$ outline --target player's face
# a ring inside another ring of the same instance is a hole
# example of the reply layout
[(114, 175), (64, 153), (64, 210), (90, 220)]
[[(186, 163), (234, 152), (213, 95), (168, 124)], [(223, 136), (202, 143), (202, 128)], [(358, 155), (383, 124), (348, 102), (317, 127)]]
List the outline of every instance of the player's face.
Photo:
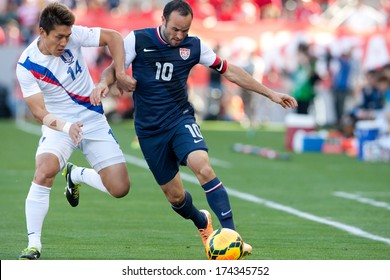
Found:
[(189, 30), (192, 22), (192, 17), (190, 14), (186, 16), (181, 16), (177, 11), (173, 11), (170, 15), (168, 20), (165, 19), (165, 17), (162, 17), (162, 35), (165, 41), (170, 45), (174, 47), (178, 46), (188, 35)]
[(40, 40), (38, 44), (39, 48), (43, 54), (48, 55), (52, 55), (57, 57), (61, 56), (64, 51), (67, 44), (70, 38), (71, 32), (71, 27), (64, 25), (59, 25), (54, 29), (47, 34), (41, 27), (40, 30)]

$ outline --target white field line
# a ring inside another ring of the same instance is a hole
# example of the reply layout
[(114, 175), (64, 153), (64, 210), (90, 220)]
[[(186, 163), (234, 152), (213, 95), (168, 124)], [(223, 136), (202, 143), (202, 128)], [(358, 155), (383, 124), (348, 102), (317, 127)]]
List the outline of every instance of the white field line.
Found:
[(390, 204), (385, 202), (378, 201), (368, 198), (361, 196), (357, 194), (353, 194), (344, 192), (334, 192), (333, 195), (339, 197), (343, 198), (357, 201), (361, 203), (366, 204), (377, 207), (383, 208), (387, 210), (390, 210)]
[(211, 157), (208, 159), (210, 159), (210, 163), (214, 166), (216, 166), (226, 168), (231, 168), (232, 164), (229, 162), (215, 158)]
[[(230, 195), (241, 199), (247, 201), (266, 206), (267, 207), (278, 210), (312, 221), (330, 226), (349, 233), (357, 236), (381, 242), (385, 243), (390, 245), (390, 239), (375, 235), (368, 232), (362, 230), (356, 227), (323, 218), (304, 212), (298, 210), (278, 203), (261, 198), (255, 196), (251, 194), (241, 192), (225, 186), (229, 194)], [(133, 164), (146, 169), (148, 168), (146, 162), (143, 160), (129, 155), (125, 155), (126, 161), (131, 164)], [(185, 173), (181, 172), (181, 176), (183, 180), (195, 184), (200, 184), (195, 176)]]
[[(390, 245), (390, 239), (375, 235), (353, 226), (333, 221), (304, 212), (298, 210), (290, 207), (249, 194), (238, 191), (231, 188), (226, 188), (229, 194), (230, 195), (241, 199), (247, 201), (251, 202), (294, 215), (304, 219), (323, 224), (330, 226), (349, 233), (360, 237), (376, 241), (382, 242), (386, 244)], [(129, 155), (125, 154), (125, 158), (128, 163), (138, 166), (145, 169), (149, 169), (145, 160)], [(29, 133), (35, 134), (39, 134), (40, 129), (33, 129), (34, 124), (25, 128), (25, 124), (17, 123), (18, 127), (22, 130)], [(195, 176), (191, 175), (181, 172), (181, 176), (183, 180), (195, 184), (199, 184), (197, 179)]]

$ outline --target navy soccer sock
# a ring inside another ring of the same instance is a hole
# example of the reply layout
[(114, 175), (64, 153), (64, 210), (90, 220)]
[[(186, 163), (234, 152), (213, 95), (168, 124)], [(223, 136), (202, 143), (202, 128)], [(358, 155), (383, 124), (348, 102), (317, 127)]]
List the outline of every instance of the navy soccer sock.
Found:
[(206, 194), (207, 200), (211, 208), (218, 218), (220, 223), (223, 228), (229, 228), (235, 230), (235, 226), (234, 226), (232, 210), (230, 206), (229, 198), (226, 190), (222, 184), (222, 183), (217, 177), (202, 186)]
[(202, 212), (201, 212), (194, 206), (192, 201), (192, 197), (190, 193), (186, 191), (185, 194), (185, 198), (180, 204), (176, 205), (171, 205), (172, 209), (184, 218), (192, 220), (195, 225), (198, 229), (201, 229), (206, 228), (207, 224), (207, 220)]

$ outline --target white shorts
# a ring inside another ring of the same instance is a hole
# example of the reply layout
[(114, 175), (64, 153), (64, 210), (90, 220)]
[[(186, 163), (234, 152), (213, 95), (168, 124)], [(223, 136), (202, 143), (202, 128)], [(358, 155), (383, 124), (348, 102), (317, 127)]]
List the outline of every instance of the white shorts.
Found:
[(68, 134), (54, 130), (44, 125), (42, 127), (42, 134), (36, 154), (37, 156), (43, 153), (51, 153), (57, 156), (60, 166), (60, 170), (63, 169), (66, 163), (69, 159), (74, 150), (80, 149), (91, 166), (98, 172), (102, 169), (113, 164), (124, 163), (125, 159), (122, 151), (117, 141), (116, 140), (110, 127), (106, 120), (102, 119), (89, 124), (84, 122), (83, 126), (83, 137), (79, 146), (75, 146)]

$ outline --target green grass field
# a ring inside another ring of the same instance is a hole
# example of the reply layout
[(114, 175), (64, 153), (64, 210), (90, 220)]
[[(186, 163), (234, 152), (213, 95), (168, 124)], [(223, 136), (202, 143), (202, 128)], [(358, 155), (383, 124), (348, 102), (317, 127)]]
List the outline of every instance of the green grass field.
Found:
[[(230, 193), (237, 230), (246, 241), (255, 248), (249, 260), (390, 260), (390, 165), (385, 163), (368, 163), (343, 155), (328, 155), (311, 153), (293, 154), (290, 161), (273, 160), (232, 152), (232, 145), (237, 142), (261, 146), (284, 151), (284, 130), (259, 129), (251, 136), (236, 123), (202, 123), (202, 131), (210, 150), (210, 157), (215, 161), (214, 169)], [(63, 194), (65, 183), (63, 176), (57, 176), (51, 195), (50, 209), (45, 221), (43, 232), (43, 249), (41, 260), (204, 260), (205, 256), (200, 237), (192, 223), (182, 219), (173, 212), (143, 161), (141, 151), (130, 147), (135, 134), (132, 121), (112, 125), (115, 134), (129, 160), (128, 167), (132, 185), (129, 195), (121, 199), (114, 199), (87, 186), (82, 186), (79, 206), (75, 208), (69, 206)], [(39, 135), (19, 130), (13, 121), (1, 121), (0, 202), (1, 221), (0, 230), (0, 260), (15, 260), (27, 244), (24, 208), (24, 203), (34, 171), (34, 157)], [(209, 209), (203, 192), (188, 169), (183, 167), (186, 188), (192, 193), (196, 207)], [(87, 163), (80, 152), (75, 152), (70, 159), (79, 166)], [(349, 199), (334, 195), (337, 193), (357, 195), (358, 199)], [(213, 213), (214, 228), (220, 227)]]

